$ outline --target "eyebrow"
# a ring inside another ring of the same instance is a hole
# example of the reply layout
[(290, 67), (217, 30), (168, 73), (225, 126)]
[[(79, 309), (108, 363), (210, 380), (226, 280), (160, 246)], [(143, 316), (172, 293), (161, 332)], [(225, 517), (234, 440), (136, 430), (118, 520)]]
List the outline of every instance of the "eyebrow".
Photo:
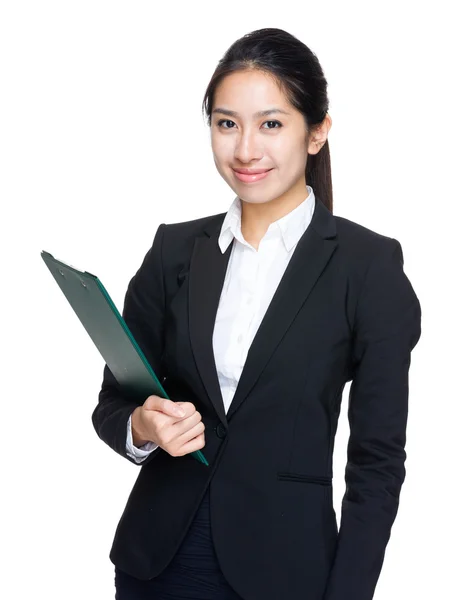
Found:
[[(254, 113), (253, 117), (262, 117), (277, 113), (289, 115), (290, 113), (284, 110), (277, 108), (273, 108)], [(212, 114), (216, 113), (220, 113), (227, 116), (233, 117), (237, 117), (240, 115), (235, 111), (234, 111), (220, 107), (213, 109)]]

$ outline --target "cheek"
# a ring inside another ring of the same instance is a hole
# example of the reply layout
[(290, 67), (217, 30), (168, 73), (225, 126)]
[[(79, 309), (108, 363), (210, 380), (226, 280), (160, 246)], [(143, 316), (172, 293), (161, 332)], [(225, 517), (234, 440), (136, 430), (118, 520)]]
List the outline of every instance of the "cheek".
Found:
[(270, 148), (279, 156), (291, 160), (302, 160), (306, 156), (307, 148), (302, 138), (298, 136), (288, 135), (290, 136), (278, 136), (274, 139), (271, 140)]
[(212, 129), (211, 134), (211, 145), (212, 149), (215, 154), (219, 154), (224, 153), (226, 149), (230, 146), (230, 142), (228, 138), (226, 138), (216, 131)]
[(214, 141), (212, 144), (212, 151), (214, 156), (214, 160), (218, 163), (222, 164), (222, 166), (229, 161), (232, 155), (230, 144), (220, 141)]
[(219, 154), (217, 155), (214, 150), (213, 158), (215, 166), (217, 171), (222, 178), (228, 183), (230, 183), (230, 178), (228, 172), (228, 166), (227, 166), (229, 161), (223, 157)]
[(307, 149), (304, 144), (300, 143), (294, 144), (285, 144), (276, 149), (276, 155), (279, 159), (281, 165), (285, 171), (290, 173), (293, 175), (299, 172), (304, 172), (307, 158)]

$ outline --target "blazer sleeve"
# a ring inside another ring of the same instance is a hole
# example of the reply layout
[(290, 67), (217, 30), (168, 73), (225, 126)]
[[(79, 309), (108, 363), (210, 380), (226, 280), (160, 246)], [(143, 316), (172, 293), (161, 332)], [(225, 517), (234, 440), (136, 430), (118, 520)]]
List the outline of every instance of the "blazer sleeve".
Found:
[[(158, 228), (151, 247), (145, 256), (141, 265), (130, 281), (125, 296), (122, 315), (133, 335), (159, 379), (163, 377), (161, 361), (164, 348), (165, 295), (162, 259), (162, 250), (165, 225), (163, 222)], [(103, 379), (97, 405), (92, 414), (93, 425), (99, 437), (115, 451), (134, 464), (142, 466), (153, 460), (160, 450), (159, 446), (140, 464), (126, 452), (127, 424), (132, 411), (144, 402), (136, 402), (124, 396), (119, 385), (106, 364), (103, 373)]]
[(353, 350), (354, 371), (349, 396), (348, 418), (350, 427), (345, 474), (346, 489), (342, 500), (340, 527), (334, 559), (327, 584), (324, 600), (371, 600), (381, 571), (386, 547), (398, 509), (401, 487), (405, 478), (405, 449), (408, 406), (408, 375), (412, 351), (421, 336), (421, 308), (417, 297), (403, 269), (403, 253), (400, 243), (395, 239), (389, 238), (373, 258), (367, 272), (356, 307)]

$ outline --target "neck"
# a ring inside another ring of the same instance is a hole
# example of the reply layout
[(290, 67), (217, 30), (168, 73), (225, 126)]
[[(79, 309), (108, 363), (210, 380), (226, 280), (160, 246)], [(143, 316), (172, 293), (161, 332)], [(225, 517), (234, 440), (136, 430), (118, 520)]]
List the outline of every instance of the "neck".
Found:
[(285, 195), (265, 203), (257, 204), (245, 202), (241, 198), (241, 232), (247, 242), (251, 243), (254, 247), (258, 248), (259, 243), (265, 234), (270, 224), (280, 219), (292, 211), (303, 202), (310, 195), (305, 185), (292, 194), (290, 189), (288, 196)]

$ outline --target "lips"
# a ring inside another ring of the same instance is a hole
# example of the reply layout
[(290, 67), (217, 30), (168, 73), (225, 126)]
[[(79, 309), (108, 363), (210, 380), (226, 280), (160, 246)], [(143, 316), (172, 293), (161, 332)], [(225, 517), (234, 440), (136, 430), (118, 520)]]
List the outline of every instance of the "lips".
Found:
[(242, 169), (237, 168), (239, 169), (233, 169), (235, 172), (248, 175), (254, 175), (267, 172), (268, 171), (272, 169), (248, 169), (240, 168)]
[(245, 183), (253, 183), (261, 180), (267, 177), (273, 169), (252, 169), (254, 170), (246, 169), (233, 169), (234, 175), (235, 173), (236, 178)]

